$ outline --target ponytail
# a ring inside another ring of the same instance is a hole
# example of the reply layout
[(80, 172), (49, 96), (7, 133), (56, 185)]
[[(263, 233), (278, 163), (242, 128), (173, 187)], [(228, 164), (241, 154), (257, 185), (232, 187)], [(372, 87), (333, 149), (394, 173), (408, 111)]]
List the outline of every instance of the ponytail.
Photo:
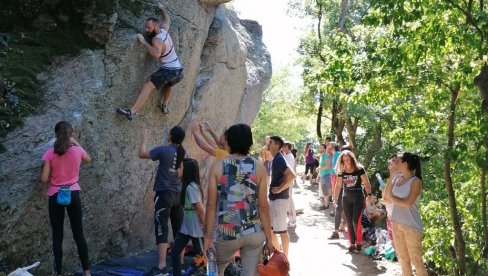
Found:
[(414, 155), (415, 163), (416, 163), (416, 167), (414, 171), (415, 172), (415, 176), (420, 179), (422, 180), (421, 168), (420, 157), (418, 155)]
[(185, 156), (186, 151), (185, 150), (181, 144), (180, 143), (177, 147), (176, 165), (175, 169), (178, 169), (183, 161)]
[(72, 127), (68, 122), (64, 121), (59, 121), (55, 126), (55, 130), (56, 140), (54, 144), (54, 152), (59, 155), (63, 155), (67, 151), (70, 146), (70, 140), (72, 136), (73, 129)]
[(186, 152), (182, 145), (182, 143), (185, 137), (185, 132), (181, 127), (177, 126), (174, 126), (170, 131), (170, 142), (177, 145), (177, 149), (176, 164), (175, 169), (178, 169), (183, 161)]
[(420, 157), (419, 156), (408, 152), (403, 152), (405, 153), (401, 154), (401, 158), (403, 162), (407, 162), (407, 166), (410, 171), (414, 172), (415, 176), (420, 179), (422, 180), (421, 171)]

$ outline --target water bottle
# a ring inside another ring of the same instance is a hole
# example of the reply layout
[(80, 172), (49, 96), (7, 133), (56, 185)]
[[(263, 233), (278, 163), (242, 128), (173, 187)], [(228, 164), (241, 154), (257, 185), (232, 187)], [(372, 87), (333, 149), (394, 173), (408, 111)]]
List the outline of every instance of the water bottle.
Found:
[(216, 253), (215, 248), (209, 248), (206, 253), (207, 261), (207, 271), (206, 275), (209, 276), (217, 276), (218, 274), (216, 260)]
[(376, 173), (376, 177), (380, 185), (379, 189), (382, 191), (384, 190), (385, 184), (380, 174), (381, 173)]

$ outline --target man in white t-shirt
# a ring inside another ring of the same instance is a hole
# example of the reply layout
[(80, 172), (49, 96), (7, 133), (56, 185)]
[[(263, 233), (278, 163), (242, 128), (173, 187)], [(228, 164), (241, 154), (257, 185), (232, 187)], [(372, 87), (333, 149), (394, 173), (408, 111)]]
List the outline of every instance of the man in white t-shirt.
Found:
[[(292, 196), (293, 192), (292, 191), (293, 186), (289, 186), (289, 198), (288, 219), (288, 227), (294, 227), (296, 224), (296, 212), (293, 199)], [(289, 167), (293, 170), (295, 169), (295, 159), (291, 151), (292, 147), (292, 146), (291, 142), (287, 141), (286, 141), (282, 149), (282, 152), (287, 163)], [(296, 174), (296, 171), (293, 172)]]

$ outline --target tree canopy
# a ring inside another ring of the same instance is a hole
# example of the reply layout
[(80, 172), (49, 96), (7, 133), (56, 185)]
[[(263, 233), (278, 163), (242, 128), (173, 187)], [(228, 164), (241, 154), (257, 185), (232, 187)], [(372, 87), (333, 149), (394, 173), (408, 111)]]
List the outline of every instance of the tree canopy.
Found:
[[(482, 98), (488, 98), (488, 92), (482, 88), (488, 86), (488, 16), (483, 0), (435, 0), (431, 1), (409, 0), (386, 0), (358, 1), (347, 0), (308, 0), (291, 2), (290, 12), (314, 18), (314, 24), (304, 36), (299, 47), (303, 69), (304, 90), (282, 94), (286, 89), (277, 89), (277, 83), (264, 95), (263, 106), (255, 124), (271, 132), (284, 133), (297, 141), (307, 128), (300, 122), (313, 119), (317, 139), (331, 134), (337, 142), (351, 145), (372, 176), (376, 171), (386, 175), (386, 160), (392, 153), (407, 151), (421, 155), (424, 180), (421, 204), (421, 212), (425, 230), (423, 243), (425, 259), (429, 267), (441, 273), (461, 275), (484, 275), (488, 273), (488, 233), (486, 211), (486, 171), (488, 167), (488, 113), (482, 109)], [(269, 105), (271, 98), (284, 98)], [(265, 135), (260, 129), (257, 136)]]

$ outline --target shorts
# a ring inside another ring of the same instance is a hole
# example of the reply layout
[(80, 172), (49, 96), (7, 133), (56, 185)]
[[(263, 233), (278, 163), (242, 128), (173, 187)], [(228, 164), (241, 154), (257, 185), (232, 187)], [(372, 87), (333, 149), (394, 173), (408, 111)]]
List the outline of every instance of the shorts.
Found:
[(267, 177), (268, 176), (272, 175), (271, 174), (271, 168), (272, 162), (268, 160), (265, 160), (263, 164), (266, 170)]
[(325, 175), (320, 177), (320, 182), (322, 190), (323, 195), (326, 196), (330, 195), (331, 181), (331, 176), (328, 174)]
[(149, 78), (148, 80), (153, 83), (158, 90), (159, 90), (164, 87), (172, 86), (180, 82), (183, 78), (184, 77), (183, 68), (177, 68), (173, 69), (165, 68), (161, 67), (158, 71), (154, 72)]
[(313, 174), (314, 172), (315, 166), (312, 162), (312, 164), (306, 164), (305, 167), (305, 174), (306, 176), (309, 172)]
[(287, 232), (287, 213), (289, 205), (289, 199), (277, 199), (275, 200), (269, 200), (269, 204), (271, 224), (273, 232), (274, 233), (278, 234)]

